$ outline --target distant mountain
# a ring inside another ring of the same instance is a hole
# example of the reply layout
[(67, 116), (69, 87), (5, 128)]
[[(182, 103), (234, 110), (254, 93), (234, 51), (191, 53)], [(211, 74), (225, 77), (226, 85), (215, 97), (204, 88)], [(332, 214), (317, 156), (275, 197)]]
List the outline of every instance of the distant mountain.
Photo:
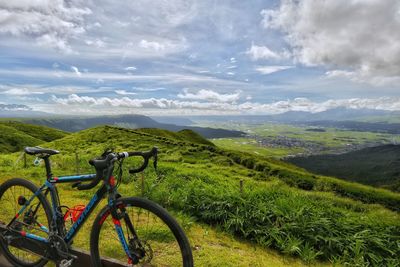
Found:
[(27, 119), (24, 121), (32, 124), (43, 125), (53, 128), (61, 129), (65, 131), (74, 132), (100, 125), (114, 125), (132, 129), (141, 128), (158, 128), (177, 132), (186, 129), (194, 131), (206, 138), (240, 137), (244, 135), (244, 133), (240, 131), (221, 129), (208, 128), (204, 127), (184, 126), (157, 122), (149, 117), (142, 115), (122, 115), (118, 116), (110, 116), (88, 117), (58, 118)]
[(32, 117), (36, 117), (50, 115), (47, 113), (38, 111), (34, 111), (29, 107), (25, 105), (15, 104), (0, 104), (0, 118), (15, 118)]
[(371, 132), (385, 133), (396, 134), (400, 134), (400, 123), (373, 122), (348, 121), (332, 121), (326, 120), (328, 121), (318, 121), (302, 122), (302, 124), (311, 125), (309, 126), (329, 127), (341, 129), (354, 131)]
[[(362, 109), (339, 108), (335, 108), (324, 111), (315, 113), (296, 111), (291, 111), (284, 113), (275, 115), (267, 116), (267, 118), (275, 121), (298, 122), (311, 121), (324, 120), (332, 120), (336, 121), (349, 120), (359, 120), (367, 117), (378, 116), (383, 116), (388, 115), (394, 113), (394, 112), (382, 110)], [(399, 116), (400, 114), (396, 114)]]
[(396, 111), (375, 110), (369, 109), (334, 108), (325, 111), (314, 113), (302, 111), (289, 111), (284, 113), (271, 115), (237, 115), (215, 116), (188, 116), (189, 119), (195, 122), (225, 122), (229, 121), (232, 122), (256, 124), (269, 122), (290, 123), (294, 123), (326, 120), (341, 121), (349, 120), (358, 121), (365, 120), (371, 117), (378, 121), (380, 117), (387, 119), (388, 116), (395, 116), (400, 117), (400, 112)]
[(184, 117), (172, 116), (151, 116), (151, 118), (160, 123), (172, 124), (184, 126), (189, 126), (193, 124), (194, 124), (194, 122), (188, 118)]
[(369, 185), (384, 186), (400, 191), (400, 145), (384, 145), (375, 147), (365, 148), (360, 150), (338, 155), (316, 155), (305, 157), (296, 157), (285, 159), (287, 161), (314, 173), (330, 176), (334, 176), (343, 179), (357, 182)]

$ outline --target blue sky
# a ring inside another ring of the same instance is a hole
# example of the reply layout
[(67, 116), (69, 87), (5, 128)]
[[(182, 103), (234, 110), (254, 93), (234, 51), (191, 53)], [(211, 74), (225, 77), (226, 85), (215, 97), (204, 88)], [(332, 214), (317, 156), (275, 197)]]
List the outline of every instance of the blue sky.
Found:
[(155, 115), (212, 114), (268, 114), (296, 110), (316, 112), (338, 107), (400, 110), (400, 3), (395, 0), (350, 0), (324, 1), (320, 0), (244, 1), (194, 1), (186, 0), (143, 1), (22, 0), (18, 1), (0, 1), (0, 104), (25, 104), (27, 109), (63, 114), (103, 114), (136, 113)]

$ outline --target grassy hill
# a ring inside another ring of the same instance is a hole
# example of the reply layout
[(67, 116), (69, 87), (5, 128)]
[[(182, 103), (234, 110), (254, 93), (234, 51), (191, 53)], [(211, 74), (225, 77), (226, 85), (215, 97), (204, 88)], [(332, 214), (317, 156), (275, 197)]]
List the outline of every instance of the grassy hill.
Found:
[[(400, 252), (400, 194), (328, 177), (313, 175), (288, 163), (237, 151), (226, 150), (212, 145), (200, 137), (189, 132), (177, 133), (151, 129), (133, 130), (106, 126), (102, 126), (71, 134), (51, 142), (45, 146), (61, 150), (63, 154), (52, 157), (54, 172), (58, 175), (74, 173), (77, 168), (75, 152), (79, 155), (78, 168), (81, 173), (93, 171), (87, 163), (88, 159), (100, 154), (108, 146), (120, 151), (145, 150), (157, 145), (161, 153), (158, 173), (150, 169), (146, 170), (144, 196), (161, 203), (176, 215), (188, 234), (191, 244), (201, 249), (194, 249), (195, 265), (200, 266), (290, 266), (302, 265), (297, 261), (287, 263), (286, 259), (293, 256), (317, 265), (330, 264), (357, 266), (399, 266), (398, 256)], [(18, 155), (11, 154), (0, 156), (0, 170), (5, 178), (17, 175), (40, 181), (37, 177), (44, 177), (44, 168), (11, 169)], [(120, 190), (125, 195), (141, 195), (140, 176), (129, 176), (126, 171)], [(91, 192), (71, 190), (67, 184), (59, 188), (66, 201), (88, 200)], [(88, 228), (75, 244), (86, 247)], [(235, 248), (238, 241), (243, 244), (252, 244), (253, 248), (239, 251)], [(260, 259), (267, 253), (279, 263), (274, 264)], [(125, 163), (126, 169), (138, 163), (133, 159), (127, 159)], [(215, 238), (215, 229), (221, 232), (221, 239)], [(270, 253), (272, 248), (282, 254)]]
[(296, 157), (286, 159), (290, 162), (313, 172), (320, 174), (332, 176), (369, 185), (379, 186), (396, 187), (400, 182), (400, 145), (383, 145), (381, 146), (371, 147), (343, 154), (335, 155), (317, 155), (305, 157)]
[(11, 152), (20, 151), (26, 146), (32, 146), (51, 141), (64, 137), (67, 133), (59, 130), (43, 126), (33, 125), (15, 121), (0, 121), (0, 152)]

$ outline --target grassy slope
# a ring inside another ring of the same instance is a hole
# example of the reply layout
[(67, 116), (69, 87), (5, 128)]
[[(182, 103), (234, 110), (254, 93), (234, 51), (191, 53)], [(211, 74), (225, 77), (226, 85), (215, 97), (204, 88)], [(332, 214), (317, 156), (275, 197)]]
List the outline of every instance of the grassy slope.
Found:
[(270, 147), (266, 148), (258, 144), (256, 140), (249, 138), (219, 138), (217, 139), (212, 139), (212, 142), (216, 145), (222, 148), (227, 149), (236, 150), (246, 152), (257, 155), (261, 155), (266, 157), (270, 157), (279, 158), (285, 157), (291, 154), (296, 154), (301, 153), (305, 150), (301, 148), (293, 148), (273, 147), (275, 148)]
[(0, 121), (0, 152), (13, 152), (22, 150), (26, 146), (32, 146), (51, 141), (64, 137), (67, 133), (62, 131), (46, 127), (27, 124), (15, 121)]
[[(222, 248), (227, 254), (215, 249), (220, 238), (212, 239), (200, 234), (207, 226), (197, 224), (188, 230), (192, 243), (203, 242), (205, 248), (194, 252), (198, 266), (213, 266), (213, 262), (219, 263), (214, 266), (258, 266), (253, 263), (259, 263), (271, 256), (260, 247), (272, 247), (288, 255), (298, 256), (308, 262), (316, 259), (341, 263), (364, 265), (368, 263), (377, 265), (398, 264), (396, 254), (400, 253), (400, 217), (397, 213), (384, 209), (381, 204), (396, 211), (400, 205), (400, 195), (327, 177), (314, 176), (300, 169), (284, 163), (244, 153), (224, 150), (217, 147), (186, 142), (181, 139), (167, 138), (164, 132), (153, 130), (131, 130), (109, 127), (98, 127), (73, 134), (52, 142), (46, 145), (64, 151), (63, 155), (54, 157), (55, 172), (59, 175), (73, 172), (75, 159), (73, 151), (79, 151), (81, 155), (81, 172), (91, 171), (86, 159), (99, 154), (105, 147), (113, 147), (119, 150), (144, 150), (156, 145), (161, 149), (158, 179), (153, 171), (147, 170), (145, 195), (174, 210), (184, 211), (183, 219), (187, 216), (193, 220), (217, 226), (225, 232), (252, 241), (260, 253), (255, 253), (243, 248), (238, 260), (236, 247), (240, 242), (222, 234), (228, 244)], [(15, 174), (10, 168), (16, 159), (16, 155), (0, 156), (0, 169), (7, 177)], [(121, 187), (122, 194), (139, 194), (137, 183), (132, 183), (127, 176)], [(18, 171), (17, 175), (28, 177), (43, 175), (43, 169), (32, 168)], [(91, 192), (75, 192), (64, 186), (64, 193), (74, 200), (78, 194), (80, 199), (87, 199)], [(288, 265), (272, 252), (272, 259), (277, 261), (276, 265)], [(245, 184), (241, 193), (239, 185), (241, 180)], [(131, 160), (126, 165), (135, 163)]]

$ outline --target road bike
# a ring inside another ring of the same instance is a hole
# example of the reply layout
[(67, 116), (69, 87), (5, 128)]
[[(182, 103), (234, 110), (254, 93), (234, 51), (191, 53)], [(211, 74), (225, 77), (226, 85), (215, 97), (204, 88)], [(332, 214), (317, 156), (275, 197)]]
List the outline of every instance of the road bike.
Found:
[[(143, 158), (142, 166), (128, 170), (132, 173), (140, 173), (148, 166), (149, 160), (153, 159), (154, 167), (157, 168), (157, 147), (147, 152), (127, 152), (117, 153), (107, 149), (100, 157), (88, 161), (96, 170), (96, 174), (62, 176), (58, 177), (52, 175), (50, 156), (58, 154), (57, 150), (35, 147), (26, 147), (24, 152), (43, 160), (46, 170), (46, 181), (40, 188), (29, 180), (18, 178), (9, 179), (0, 186), (0, 246), (7, 259), (13, 266), (32, 267), (38, 267), (46, 265), (50, 261), (55, 262), (57, 266), (64, 267), (71, 266), (77, 257), (72, 253), (71, 248), (74, 238), (102, 199), (107, 199), (107, 204), (98, 213), (93, 222), (90, 235), (90, 250), (92, 266), (101, 267), (106, 259), (112, 258), (125, 266), (176, 266), (193, 267), (193, 261), (191, 247), (183, 230), (172, 216), (161, 206), (147, 199), (139, 197), (122, 197), (118, 190), (122, 177), (122, 168), (124, 159), (133, 156), (138, 156)], [(91, 189), (98, 185), (102, 180), (102, 184), (92, 197), (86, 206), (71, 208), (62, 206), (56, 184), (63, 183), (73, 183), (72, 187), (78, 190), (86, 190)], [(72, 221), (72, 226), (67, 229), (65, 221)], [(117, 173), (116, 178), (113, 173)]]

